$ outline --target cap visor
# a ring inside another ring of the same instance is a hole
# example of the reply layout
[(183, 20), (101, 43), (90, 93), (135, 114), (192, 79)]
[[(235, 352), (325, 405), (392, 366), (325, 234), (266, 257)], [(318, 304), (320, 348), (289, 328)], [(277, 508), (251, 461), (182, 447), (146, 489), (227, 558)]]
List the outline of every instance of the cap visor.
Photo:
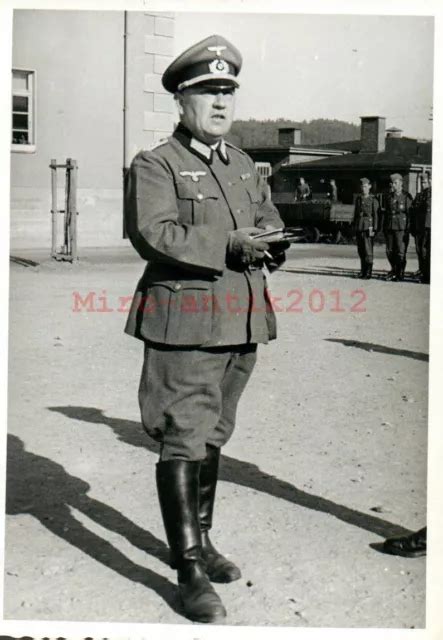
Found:
[(232, 87), (237, 88), (240, 86), (235, 77), (230, 74), (217, 74), (210, 73), (201, 75), (183, 82), (177, 86), (177, 91), (180, 91), (189, 87), (201, 84), (223, 88), (226, 87)]

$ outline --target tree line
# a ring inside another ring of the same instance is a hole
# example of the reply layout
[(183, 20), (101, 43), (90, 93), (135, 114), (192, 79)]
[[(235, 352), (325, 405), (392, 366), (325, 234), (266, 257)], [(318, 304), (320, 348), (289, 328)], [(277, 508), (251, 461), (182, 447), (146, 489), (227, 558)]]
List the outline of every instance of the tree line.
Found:
[(231, 143), (241, 148), (268, 146), (278, 146), (278, 128), (291, 127), (301, 129), (301, 145), (319, 145), (360, 139), (360, 126), (339, 120), (333, 119), (316, 119), (309, 121), (304, 120), (300, 122), (280, 118), (275, 120), (235, 120), (230, 132), (226, 137)]

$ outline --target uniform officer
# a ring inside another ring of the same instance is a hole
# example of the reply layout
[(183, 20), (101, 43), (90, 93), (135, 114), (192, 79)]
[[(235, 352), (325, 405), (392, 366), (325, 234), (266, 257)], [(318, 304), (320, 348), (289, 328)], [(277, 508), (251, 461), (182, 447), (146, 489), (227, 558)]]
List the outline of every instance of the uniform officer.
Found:
[(415, 237), (416, 248), (419, 264), (419, 273), (421, 282), (426, 283), (430, 283), (431, 249), (431, 202), (432, 198), (431, 189), (431, 178), (429, 173), (424, 173), (420, 176), (421, 186), (421, 191), (417, 194), (413, 204), (411, 219), (411, 232)]
[(386, 199), (386, 203), (383, 214), (383, 227), (386, 243), (386, 252), (388, 260), (391, 266), (391, 270), (386, 279), (403, 281), (406, 264), (406, 253), (409, 240), (409, 227), (412, 199), (411, 195), (403, 190), (403, 179), (400, 174), (395, 173), (390, 176), (390, 182), (391, 190)]
[(379, 204), (378, 200), (374, 195), (370, 193), (371, 184), (368, 178), (361, 178), (361, 194), (358, 195), (355, 202), (354, 217), (353, 221), (356, 234), (357, 246), (361, 264), (361, 270), (358, 277), (368, 279), (372, 278), (373, 258), (373, 251), (374, 237), (378, 226)]
[(309, 199), (311, 196), (311, 191), (310, 186), (306, 183), (304, 178), (300, 176), (299, 181), (299, 183), (296, 188), (295, 201), (303, 201)]
[(179, 588), (186, 617), (199, 622), (218, 622), (226, 616), (225, 608), (210, 582), (230, 582), (242, 576), (238, 567), (219, 553), (209, 539), (217, 480), (220, 450), (234, 431), (237, 404), (255, 365), (257, 345), (275, 338), (275, 322), (262, 265), (274, 251), (277, 264), (284, 257), (283, 244), (274, 248), (253, 236), (258, 232), (284, 226), (250, 157), (223, 139), (232, 125), (237, 78), (242, 62), (241, 53), (224, 38), (215, 34), (192, 46), (172, 62), (162, 76), (163, 87), (174, 95), (181, 121), (170, 138), (135, 156), (126, 178), (125, 193), (126, 228), (134, 248), (148, 263), (136, 290), (125, 332), (144, 340), (144, 361), (139, 390), (142, 423), (149, 435), (161, 443), (156, 475), (159, 500), (171, 555), (171, 566), (177, 569)]

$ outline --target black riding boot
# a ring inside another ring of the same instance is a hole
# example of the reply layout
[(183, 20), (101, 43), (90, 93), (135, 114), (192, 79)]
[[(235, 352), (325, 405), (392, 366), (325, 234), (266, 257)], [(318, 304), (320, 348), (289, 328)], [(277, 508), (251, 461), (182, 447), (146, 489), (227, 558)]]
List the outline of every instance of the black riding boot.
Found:
[(197, 622), (221, 622), (226, 616), (226, 611), (219, 597), (213, 588), (205, 571), (205, 565), (202, 559), (202, 545), (198, 512), (200, 461), (169, 460), (158, 462), (156, 472), (157, 488), (164, 525), (173, 560), (178, 576), (178, 585), (186, 617)]
[(373, 266), (372, 263), (368, 263), (366, 266), (366, 270), (365, 272), (364, 279), (371, 279), (372, 277), (372, 270)]
[(233, 563), (218, 552), (211, 543), (208, 533), (212, 526), (212, 521), (220, 455), (220, 449), (210, 445), (206, 445), (206, 458), (201, 462), (200, 473), (200, 500), (199, 505), (200, 525), (202, 536), (202, 556), (206, 566), (206, 571), (210, 579), (215, 582), (221, 582), (225, 583), (237, 580), (241, 577), (240, 569)]
[(406, 263), (406, 261), (401, 259), (398, 259), (396, 266), (396, 276), (398, 281), (403, 281)]
[(400, 279), (403, 280), (404, 280), (406, 267), (406, 259), (403, 259), (401, 262)]

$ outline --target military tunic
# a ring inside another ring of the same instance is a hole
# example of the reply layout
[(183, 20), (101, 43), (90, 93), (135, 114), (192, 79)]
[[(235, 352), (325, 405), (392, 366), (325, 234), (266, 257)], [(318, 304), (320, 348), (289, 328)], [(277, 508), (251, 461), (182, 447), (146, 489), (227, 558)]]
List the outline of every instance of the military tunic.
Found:
[(387, 196), (385, 208), (383, 216), (383, 227), (386, 243), (386, 252), (392, 271), (397, 273), (397, 275), (404, 271), (406, 264), (406, 253), (409, 240), (409, 227), (412, 199), (409, 193), (403, 191), (399, 194), (392, 192)]
[(250, 157), (240, 150), (226, 143), (224, 155), (199, 142), (181, 123), (166, 142), (136, 156), (126, 177), (125, 192), (125, 219), (127, 232), (136, 250), (148, 263), (136, 289), (125, 331), (145, 341), (145, 360), (140, 384), (139, 397), (143, 424), (150, 435), (163, 444), (162, 458), (202, 459), (206, 456), (205, 445), (223, 446), (232, 433), (237, 402), (255, 363), (257, 343), (265, 343), (276, 336), (275, 316), (270, 303), (265, 276), (259, 265), (240, 269), (231, 265), (227, 251), (229, 232), (235, 229), (249, 227), (284, 226)]
[(358, 252), (360, 259), (362, 272), (365, 272), (366, 269), (373, 264), (373, 253), (374, 235), (370, 235), (370, 228), (375, 233), (378, 227), (379, 201), (372, 193), (367, 195), (360, 195), (356, 198), (353, 223), (356, 234)]
[(431, 205), (432, 199), (431, 186), (420, 191), (416, 197), (413, 204), (411, 219), (411, 231), (415, 236), (416, 248), (422, 280), (425, 282), (430, 282), (431, 246)]
[(298, 185), (296, 189), (296, 199), (297, 201), (302, 200), (306, 200), (310, 198), (311, 194), (311, 190), (308, 184), (304, 183), (305, 184)]

